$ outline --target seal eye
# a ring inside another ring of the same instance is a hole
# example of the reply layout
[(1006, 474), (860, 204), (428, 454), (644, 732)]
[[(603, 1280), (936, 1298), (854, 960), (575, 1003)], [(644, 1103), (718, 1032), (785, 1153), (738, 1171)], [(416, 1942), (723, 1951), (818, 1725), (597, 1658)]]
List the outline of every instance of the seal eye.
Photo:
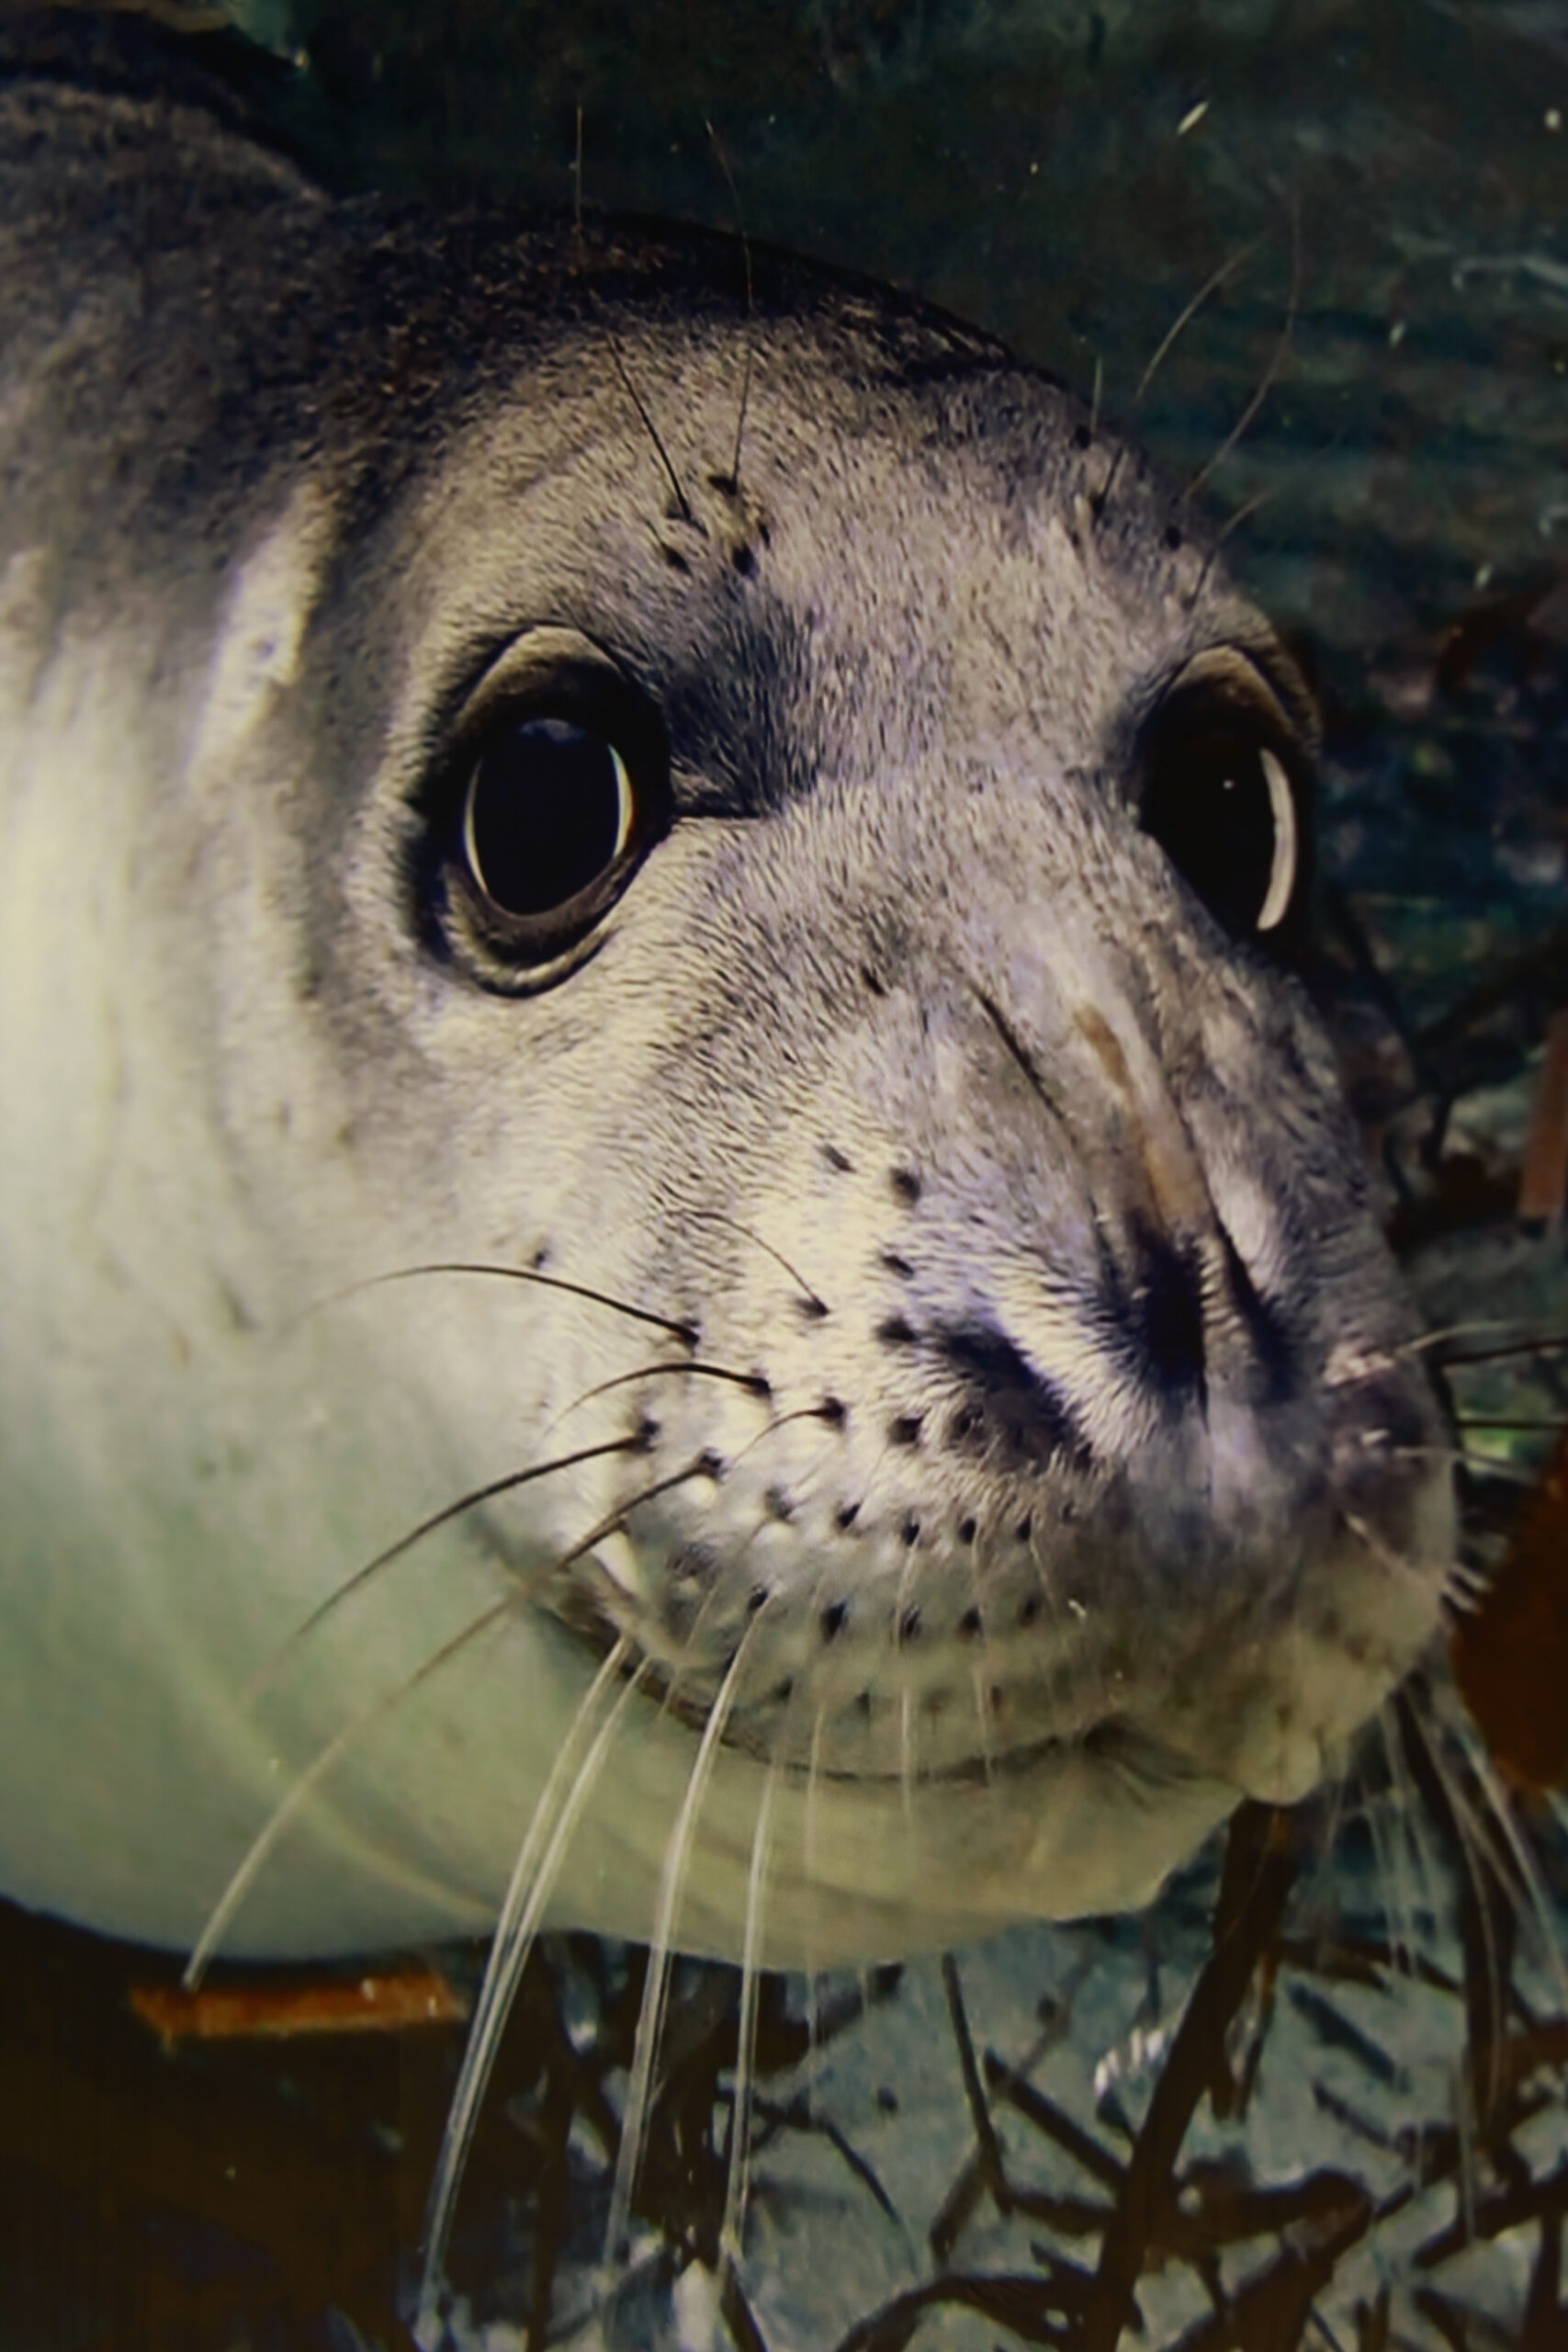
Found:
[(667, 740), (657, 707), (607, 655), (574, 630), (541, 624), (503, 650), (468, 695), (429, 789), (423, 854), (413, 869), (431, 943), (482, 986), (508, 994), (531, 992), (567, 976), (592, 953), (608, 916), (650, 849), (673, 821)]
[(1304, 917), (1308, 856), (1301, 755), (1261, 682), (1251, 698), (1235, 692), (1216, 695), (1210, 681), (1176, 690), (1156, 718), (1146, 754), (1141, 820), (1209, 910), (1233, 936), (1292, 955)]
[(491, 906), (505, 917), (530, 919), (552, 914), (586, 891), (623, 855), (632, 834), (635, 803), (628, 764), (613, 741), (568, 717), (525, 717), (504, 728), (483, 748), (468, 785), (462, 828), (462, 846), (469, 875)]

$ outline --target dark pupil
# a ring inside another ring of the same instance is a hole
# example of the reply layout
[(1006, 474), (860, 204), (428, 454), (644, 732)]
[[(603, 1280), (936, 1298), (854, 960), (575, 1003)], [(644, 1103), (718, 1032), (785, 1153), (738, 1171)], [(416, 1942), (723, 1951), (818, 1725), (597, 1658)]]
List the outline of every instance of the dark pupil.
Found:
[(1145, 801), (1144, 823), (1215, 918), (1235, 935), (1250, 935), (1264, 907), (1273, 869), (1275, 827), (1269, 786), (1254, 740), (1228, 729), (1187, 736), (1165, 744)]
[(596, 880), (615, 858), (621, 825), (621, 783), (617, 759), (607, 741), (566, 718), (537, 718), (512, 725), (483, 752), (471, 781), (469, 805), (471, 856), (476, 881), (501, 910), (518, 916), (542, 915), (557, 910)]

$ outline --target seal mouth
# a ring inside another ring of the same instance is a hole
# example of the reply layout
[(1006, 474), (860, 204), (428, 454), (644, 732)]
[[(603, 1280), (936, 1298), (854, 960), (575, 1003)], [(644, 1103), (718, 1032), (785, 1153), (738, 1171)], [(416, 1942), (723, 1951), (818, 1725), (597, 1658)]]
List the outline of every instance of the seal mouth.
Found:
[(706, 1643), (673, 1656), (626, 1606), (626, 1594), (572, 1592), (558, 1612), (568, 1633), (599, 1662), (626, 1643), (626, 1678), (637, 1681), (645, 1703), (720, 1749), (805, 1785), (874, 1791), (1017, 1790), (1074, 1757), (1144, 1793), (1201, 1781), (1265, 1803), (1299, 1803), (1339, 1767), (1348, 1743), (1420, 1656), (1436, 1623), (1436, 1599), (1428, 1584), (1411, 1593), (1367, 1582), (1364, 1559), (1334, 1556), (1260, 1606), (1255, 1595), (1199, 1611), (1182, 1625), (1032, 1624), (1011, 1643), (946, 1637), (923, 1644), (871, 1636), (855, 1659), (803, 1656), (799, 1637), (770, 1625), (764, 1602), (727, 1648)]
[[(818, 1452), (756, 1453), (750, 1403), (716, 1433), (706, 1396), (672, 1436), (645, 1408), (635, 1475), (594, 1496), (595, 1531), (536, 1575), (530, 1590), (598, 1662), (617, 1646), (647, 1707), (705, 1747), (798, 1784), (915, 1800), (921, 1790), (1012, 1790), (1080, 1763), (1146, 1786), (1196, 1781), (1269, 1803), (1296, 1803), (1338, 1769), (1347, 1745), (1425, 1650), (1437, 1624), (1452, 1545), (1451, 1498), (1426, 1455), (1437, 1409), (1404, 1360), (1367, 1344), (1324, 1367), (1322, 1406), (1224, 1389), (1139, 1427), (1138, 1446), (1081, 1461), (1027, 1426), (1014, 1453), (953, 1427), (981, 1408), (973, 1387), (945, 1385), (916, 1419), (923, 1389), (890, 1397), (911, 1416), (879, 1424), (827, 1413), (820, 1386), (795, 1410), (782, 1379), (771, 1378), (762, 1435), (811, 1423), (832, 1431)], [(987, 1379), (1023, 1381), (1010, 1358), (988, 1362)]]
[[(886, 1790), (906, 1785), (936, 1788), (985, 1788), (1029, 1779), (1073, 1751), (1156, 1781), (1182, 1768), (1185, 1760), (1131, 1716), (1107, 1715), (1081, 1729), (1044, 1733), (1004, 1746), (978, 1749), (969, 1756), (934, 1763), (912, 1774), (892, 1768), (781, 1755), (754, 1719), (728, 1720), (720, 1735), (722, 1747), (764, 1767), (778, 1765), (803, 1781), (814, 1779), (840, 1787), (867, 1786)], [(702, 1704), (683, 1695), (670, 1673), (651, 1668), (644, 1678), (649, 1699), (700, 1737), (711, 1718)], [(1156, 1758), (1166, 1770), (1151, 1769)]]

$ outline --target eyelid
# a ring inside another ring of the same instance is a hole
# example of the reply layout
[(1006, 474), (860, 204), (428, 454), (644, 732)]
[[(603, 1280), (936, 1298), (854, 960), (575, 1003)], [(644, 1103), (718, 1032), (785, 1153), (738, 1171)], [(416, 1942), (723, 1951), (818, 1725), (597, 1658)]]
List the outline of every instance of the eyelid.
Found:
[(1276, 643), (1261, 650), (1224, 642), (1207, 647), (1188, 659), (1160, 687), (1161, 704), (1176, 694), (1201, 687), (1230, 709), (1247, 712), (1259, 718), (1309, 766), (1319, 750), (1320, 722), (1311, 693), (1293, 662)]

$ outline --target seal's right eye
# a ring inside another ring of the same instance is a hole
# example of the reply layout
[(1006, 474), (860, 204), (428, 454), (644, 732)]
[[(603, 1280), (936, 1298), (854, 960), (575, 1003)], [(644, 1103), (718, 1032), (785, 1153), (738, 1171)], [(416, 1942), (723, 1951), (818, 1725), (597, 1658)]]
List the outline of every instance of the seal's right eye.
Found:
[(1165, 694), (1145, 732), (1139, 816), (1145, 830), (1158, 842), (1190, 889), (1231, 936), (1291, 963), (1300, 956), (1311, 894), (1310, 793), (1306, 752), (1264, 674), (1237, 649), (1221, 647), (1196, 655)]
[(528, 716), (502, 728), (480, 754), (468, 785), (463, 824), (462, 848), (471, 881), (503, 919), (552, 916), (587, 890), (619, 859), (631, 837), (635, 810), (634, 789), (626, 761), (614, 742), (569, 718)]
[(541, 627), (508, 649), (475, 688), (458, 722), (436, 809), (435, 917), (446, 947), (483, 985), (512, 992), (538, 989), (574, 969), (671, 815), (667, 749), (657, 710), (609, 658), (573, 631)]

